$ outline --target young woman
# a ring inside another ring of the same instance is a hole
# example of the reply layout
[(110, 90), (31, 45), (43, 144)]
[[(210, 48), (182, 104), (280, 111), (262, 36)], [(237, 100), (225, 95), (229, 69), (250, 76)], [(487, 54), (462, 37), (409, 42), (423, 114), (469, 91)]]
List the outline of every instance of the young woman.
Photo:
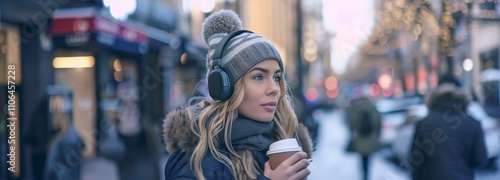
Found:
[[(207, 62), (208, 73), (207, 77), (210, 94), (212, 99), (199, 101), (194, 105), (169, 113), (164, 122), (164, 134), (167, 150), (171, 154), (165, 168), (165, 179), (301, 179), (305, 179), (311, 172), (307, 169), (312, 150), (312, 144), (308, 133), (305, 127), (299, 124), (293, 110), (290, 98), (287, 94), (288, 87), (284, 79), (284, 69), (282, 61), (277, 50), (268, 40), (261, 36), (248, 31), (241, 31), (242, 27), (240, 19), (234, 12), (227, 10), (221, 10), (207, 18), (203, 25), (203, 36), (209, 47)], [(304, 151), (296, 153), (287, 159), (275, 169), (271, 170), (266, 153), (270, 144), (275, 141), (292, 137), (297, 138)]]

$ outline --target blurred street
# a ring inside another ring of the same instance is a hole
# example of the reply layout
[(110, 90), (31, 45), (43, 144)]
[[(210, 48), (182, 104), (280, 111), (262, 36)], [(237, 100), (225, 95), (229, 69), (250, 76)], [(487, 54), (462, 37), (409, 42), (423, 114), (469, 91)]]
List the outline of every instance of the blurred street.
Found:
[[(116, 164), (102, 157), (95, 157), (95, 158), (88, 160), (85, 161), (82, 168), (82, 174), (81, 179), (84, 180), (119, 180), (118, 171)], [(160, 173), (160, 179), (164, 179), (164, 167), (168, 159), (168, 156), (164, 154), (160, 159), (158, 165), (158, 166)]]
[[(350, 153), (345, 151), (348, 141), (348, 130), (346, 124), (344, 123), (345, 113), (344, 111), (337, 109), (332, 111), (317, 111), (315, 115), (319, 122), (320, 126), (317, 150), (313, 156), (313, 161), (310, 167), (311, 173), (310, 178), (315, 180), (338, 179), (361, 179), (362, 176), (360, 156), (355, 153)], [(378, 153), (376, 153), (372, 159), (369, 178), (376, 180), (381, 179), (409, 179), (409, 175), (402, 171), (385, 159), (382, 150)]]
[[(344, 122), (345, 112), (339, 108), (332, 111), (316, 111), (314, 115), (320, 125), (317, 149), (313, 156), (313, 161), (310, 166), (311, 174), (308, 179), (315, 180), (348, 179), (352, 180), (361, 179), (362, 175), (360, 155), (353, 153), (345, 152), (348, 140), (348, 129)], [(369, 178), (373, 180), (402, 180), (411, 179), (410, 175), (395, 164), (388, 160), (391, 153), (389, 149), (383, 149), (374, 155), (370, 164), (370, 168)], [(476, 176), (478, 180), (500, 179), (500, 171), (497, 170), (496, 172), (486, 171), (477, 172)]]

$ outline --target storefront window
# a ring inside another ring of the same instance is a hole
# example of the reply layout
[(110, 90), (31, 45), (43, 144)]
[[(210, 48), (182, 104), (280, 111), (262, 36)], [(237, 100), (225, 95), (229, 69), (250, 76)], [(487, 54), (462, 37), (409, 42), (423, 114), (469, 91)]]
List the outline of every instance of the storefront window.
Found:
[(117, 83), (116, 88), (116, 97), (119, 103), (117, 114), (117, 129), (120, 134), (126, 136), (133, 136), (137, 135), (141, 132), (142, 128), (140, 121), (140, 117), (141, 117), (139, 101), (140, 95), (138, 83), (138, 79), (137, 64), (132, 60), (124, 60), (116, 59), (113, 61), (114, 77)]
[(95, 139), (92, 137), (95, 130), (96, 115), (95, 108), (96, 104), (95, 87), (95, 80), (94, 76), (95, 72), (94, 63), (94, 58), (90, 55), (80, 51), (66, 51), (60, 50), (56, 52), (56, 56), (53, 61), (53, 65), (55, 69), (55, 85), (61, 87), (70, 89), (73, 93), (73, 117), (72, 117), (74, 125), (77, 131), (82, 138), (85, 144), (85, 149), (83, 153), (84, 157), (92, 157), (95, 152)]

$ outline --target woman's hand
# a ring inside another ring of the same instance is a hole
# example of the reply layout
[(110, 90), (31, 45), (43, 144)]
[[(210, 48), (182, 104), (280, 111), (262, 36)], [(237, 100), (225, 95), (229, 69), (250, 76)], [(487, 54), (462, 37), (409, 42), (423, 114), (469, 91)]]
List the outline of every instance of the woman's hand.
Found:
[(305, 152), (297, 152), (284, 161), (273, 171), (268, 160), (265, 164), (264, 176), (272, 180), (299, 180), (304, 179), (311, 173), (307, 168), (310, 163)]

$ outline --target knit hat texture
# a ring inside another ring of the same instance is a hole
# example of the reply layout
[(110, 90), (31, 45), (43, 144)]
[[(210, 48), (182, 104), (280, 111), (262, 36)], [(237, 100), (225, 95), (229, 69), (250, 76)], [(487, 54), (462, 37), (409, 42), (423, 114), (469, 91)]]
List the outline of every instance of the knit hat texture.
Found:
[[(280, 68), (284, 71), (282, 60), (277, 50), (268, 39), (254, 33), (243, 33), (232, 38), (227, 44), (222, 54), (221, 62), (221, 66), (229, 72), (228, 72), (232, 77), (233, 84), (253, 66), (267, 59), (275, 59), (279, 64)], [(221, 10), (206, 18), (202, 25), (202, 36), (209, 48), (206, 65), (209, 73), (212, 71), (211, 66), (215, 50), (218, 44), (224, 37), (233, 32), (242, 29), (242, 22), (236, 13), (230, 10)]]

